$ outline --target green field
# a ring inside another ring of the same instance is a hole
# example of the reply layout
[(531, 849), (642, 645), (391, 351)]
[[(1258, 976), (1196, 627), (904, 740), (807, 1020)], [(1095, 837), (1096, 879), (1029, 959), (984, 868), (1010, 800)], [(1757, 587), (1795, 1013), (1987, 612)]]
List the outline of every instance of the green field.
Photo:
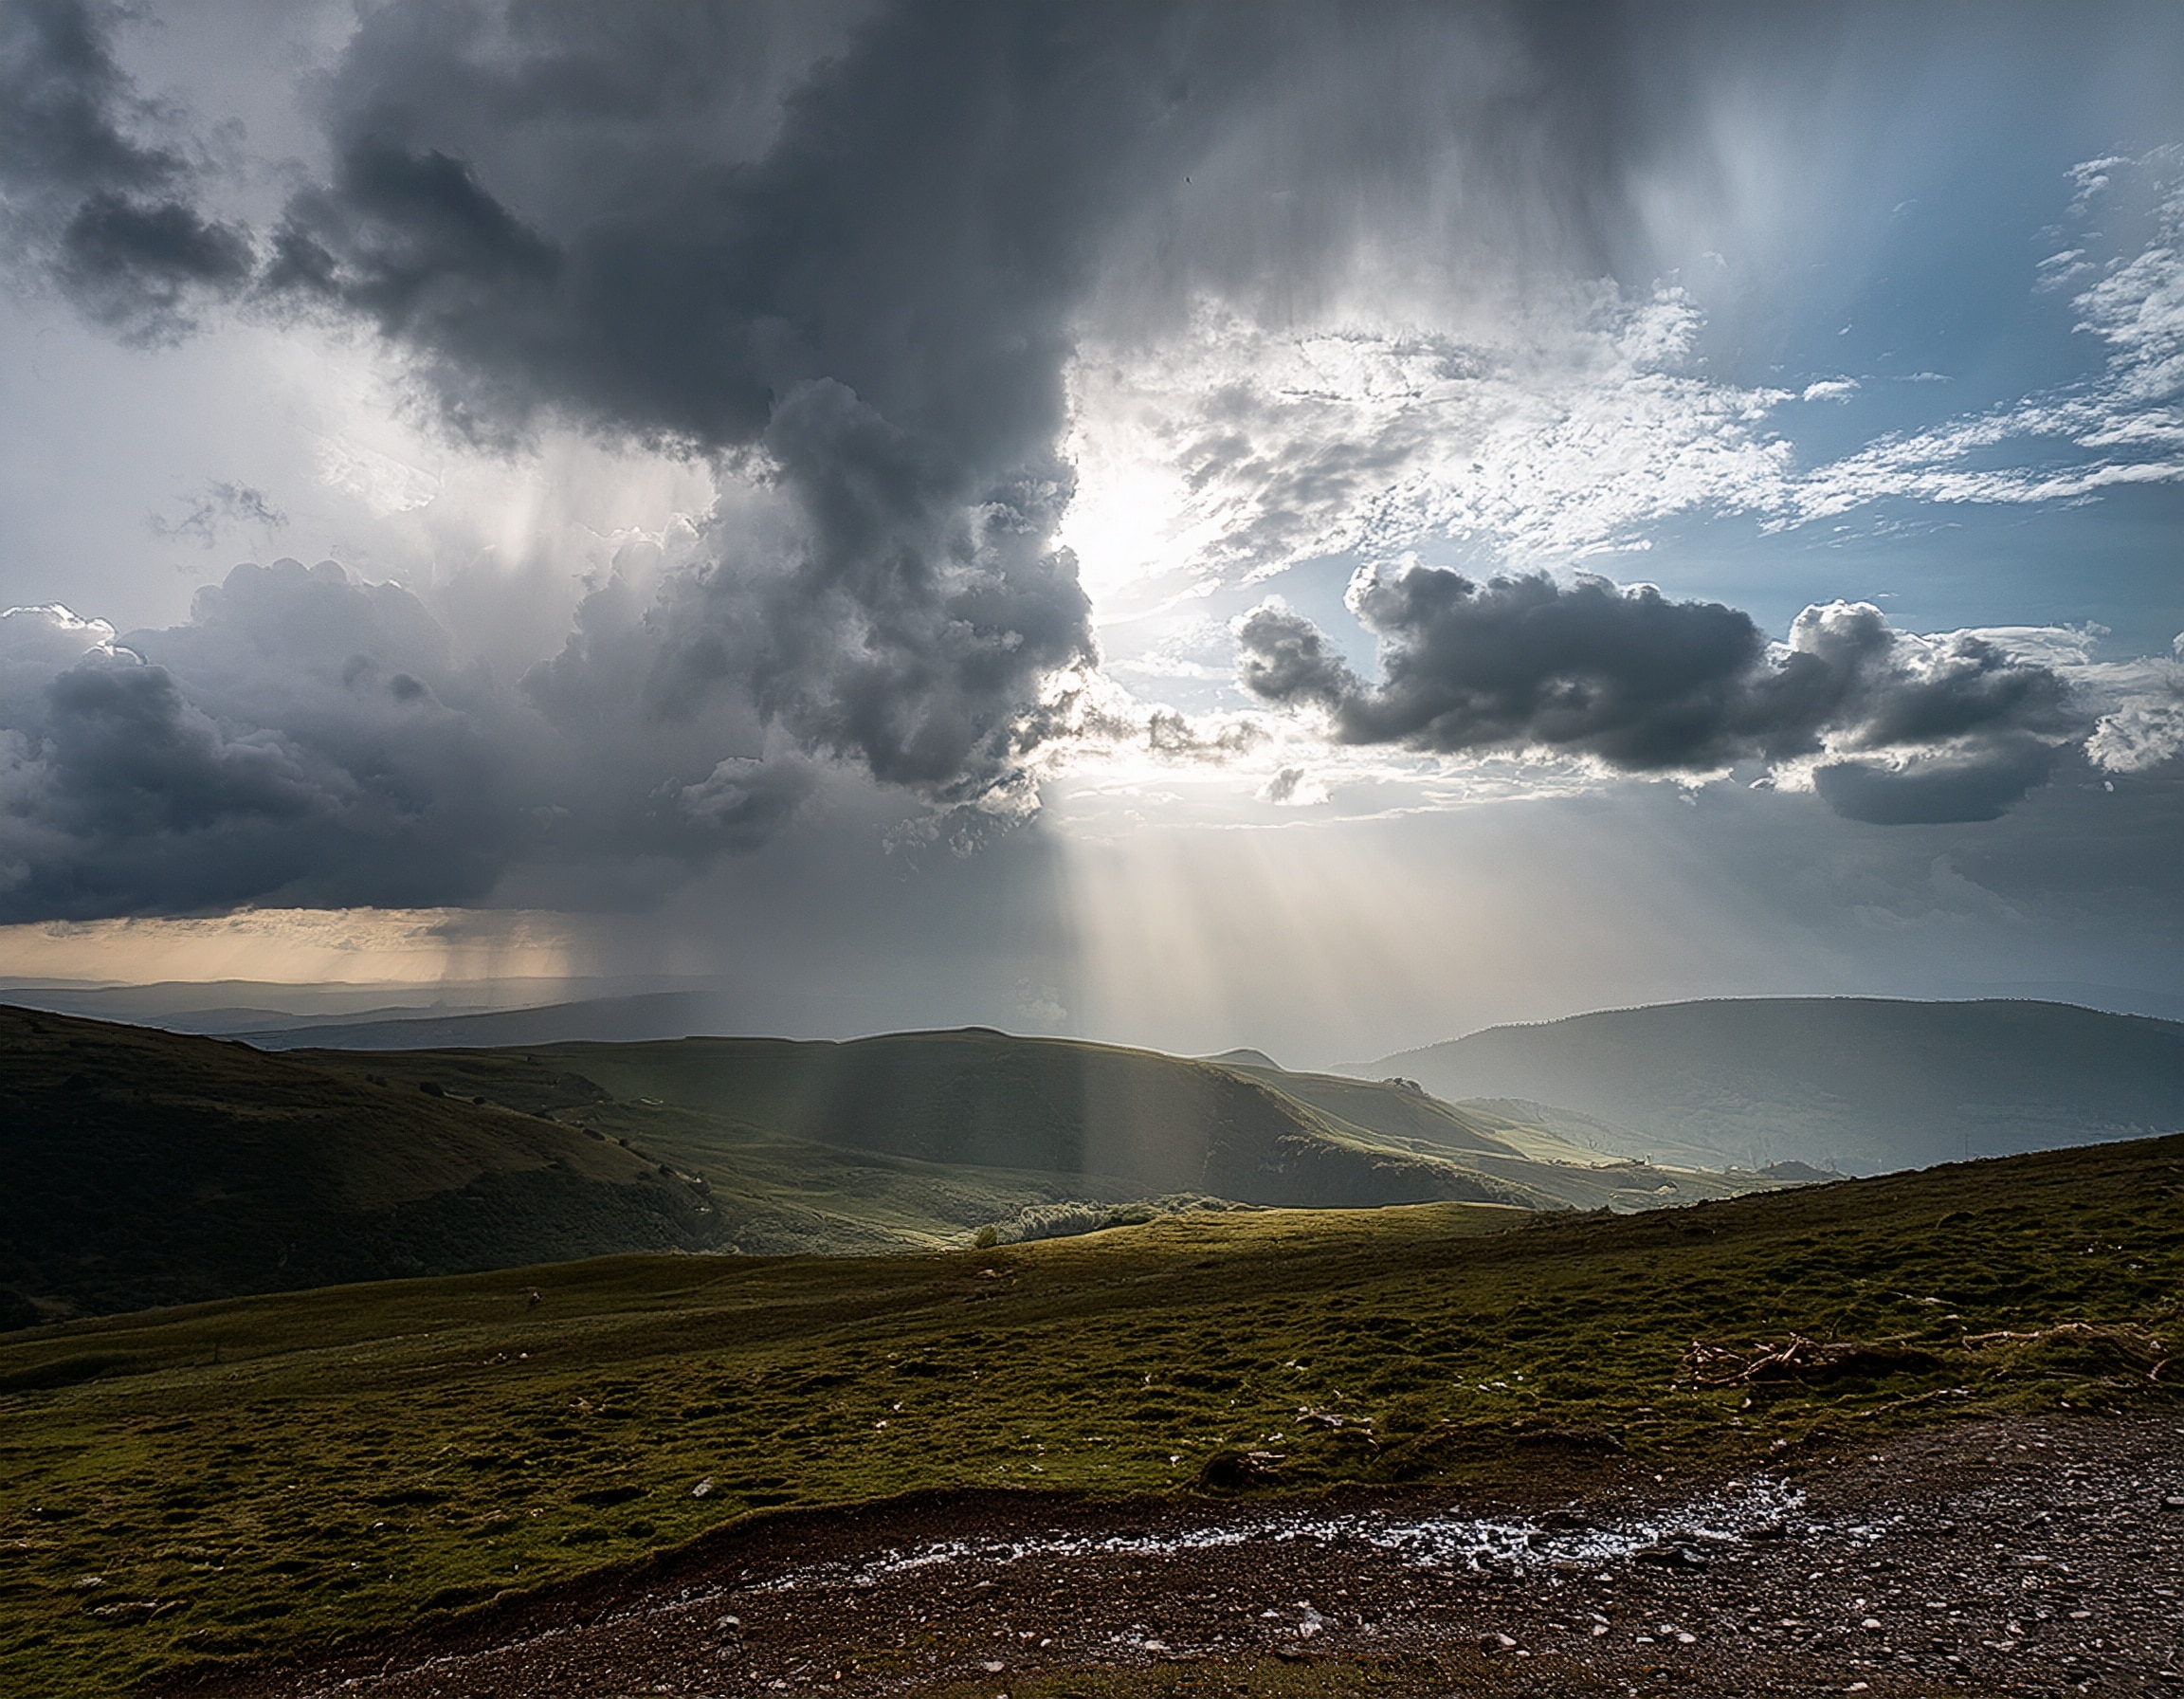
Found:
[[(2184, 1139), (2174, 1136), (1630, 1215), (1539, 1216), (1481, 1205), (1191, 1215), (1042, 1244), (877, 1258), (624, 1257), (519, 1271), (271, 1296), (43, 1328), (0, 1343), (1, 1689), (104, 1695), (177, 1666), (325, 1644), (644, 1556), (762, 1510), (962, 1486), (1183, 1493), (1224, 1453), (1278, 1453), (1247, 1491), (1309, 1492), (1338, 1482), (1580, 1482), (1592, 1472), (1793, 1466), (1812, 1439), (1998, 1409), (2120, 1404), (2175, 1396), (2155, 1370), (2184, 1323)], [(1795, 1333), (1819, 1343), (1746, 1383), (1736, 1373)]]
[(694, 1249), (719, 1241), (718, 1215), (694, 1180), (585, 1130), (503, 1105), (328, 1072), (240, 1045), (0, 1006), (0, 1327), (18, 1326), (37, 1312), (107, 1311), (398, 1274), (429, 1274), (621, 1251)]

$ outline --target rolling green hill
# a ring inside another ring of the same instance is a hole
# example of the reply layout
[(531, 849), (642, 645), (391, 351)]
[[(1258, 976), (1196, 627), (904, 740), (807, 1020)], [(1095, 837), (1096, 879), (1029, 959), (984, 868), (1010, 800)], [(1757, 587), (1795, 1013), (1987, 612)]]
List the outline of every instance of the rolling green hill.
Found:
[[(411, 1052), (291, 1051), (326, 1069), (403, 1080), (446, 1079), (451, 1089), (585, 1121), (722, 1182), (716, 1169), (755, 1149), (851, 1151), (892, 1161), (1051, 1176), (1110, 1197), (1197, 1193), (1259, 1205), (1358, 1206), (1447, 1199), (1553, 1207), (1553, 1194), (1454, 1161), (1455, 1151), (1403, 1142), (1310, 1105), (1260, 1078), (1227, 1067), (1142, 1050), (974, 1030), (880, 1036), (843, 1043), (733, 1038)], [(596, 1085), (602, 1102), (573, 1099), (558, 1082), (576, 1077)]]
[(100, 1311), (389, 1276), (451, 1272), (633, 1250), (883, 1251), (966, 1241), (977, 1228), (1059, 1206), (1202, 1193), (1252, 1203), (1375, 1203), (1452, 1199), (1548, 1205), (1548, 1195), (1373, 1139), (1231, 1071), (1139, 1052), (976, 1033), (910, 1035), (839, 1046), (734, 1040), (555, 1047), (536, 1052), (262, 1052), (240, 1044), (0, 1007), (0, 1324), (21, 1326), (43, 1312)]
[(1739, 1195), (1789, 1182), (1752, 1171), (1729, 1171), (1720, 1155), (1684, 1144), (1645, 1160), (1618, 1149), (1613, 1129), (1585, 1116), (1549, 1105), (1506, 1100), (1451, 1104), (1429, 1094), (1416, 1082), (1400, 1078), (1367, 1081), (1346, 1076), (1285, 1070), (1257, 1052), (1234, 1052), (1218, 1060), (1369, 1136), (1415, 1151), (1431, 1152), (1485, 1177), (1503, 1180), (1569, 1208), (1628, 1210), (1683, 1204)]
[(2169, 1372), (2184, 1319), (2184, 1137), (2014, 1158), (1632, 1215), (1535, 1215), (1482, 1205), (1186, 1215), (1057, 1242), (877, 1258), (624, 1257), (521, 1270), (283, 1294), (39, 1328), (0, 1342), (0, 1690), (103, 1697), (204, 1664), (324, 1647), (346, 1635), (431, 1623), (515, 1590), (634, 1563), (770, 1509), (974, 1486), (1119, 1495), (1218, 1489), (1226, 1456), (1256, 1491), (1315, 1493), (1339, 1482), (1581, 1486), (1619, 1472), (1793, 1471), (1811, 1448), (1859, 1447), (1916, 1424), (2010, 1411), (2175, 1405)]
[[(1008, 1177), (994, 1213), (945, 1215), (937, 1238), (1047, 1201), (1199, 1195), (1261, 1205), (1348, 1207), (1448, 1199), (1509, 1203), (1531, 1208), (1640, 1209), (1744, 1194), (1779, 1183), (1764, 1176), (1656, 1166), (1585, 1148), (1534, 1122), (1457, 1107), (1400, 1086), (1250, 1065), (970, 1029), (830, 1043), (724, 1038), (410, 1052), (302, 1052), (326, 1069), (408, 1080), (446, 1079), (463, 1091), (577, 1119), (710, 1178), (722, 1204), (747, 1188), (747, 1165), (764, 1152), (774, 1161), (828, 1168), (847, 1160)], [(881, 1249), (881, 1241), (842, 1237), (846, 1226), (800, 1241), (736, 1233), (744, 1249)], [(577, 1101), (555, 1084), (572, 1077), (597, 1084), (607, 1101)]]
[(1752, 1166), (1793, 1160), (1867, 1173), (2184, 1128), (2184, 1024), (2030, 1001), (1920, 1002), (1858, 998), (1764, 998), (1695, 1002), (1597, 1013), (1534, 1026), (1500, 1027), (1345, 1070), (1365, 1075), (1405, 1074), (1447, 1099), (1534, 1099), (1629, 1128), (1639, 1154), (1697, 1147)]
[(76, 1309), (113, 1310), (359, 1279), (452, 1272), (617, 1251), (695, 1249), (716, 1242), (719, 1220), (698, 1185), (585, 1130), (514, 1110), (329, 1072), (233, 1044), (0, 1006), (0, 1285), (13, 1288), (9, 1326), (25, 1322), (24, 1293)]
[(825, 1043), (725, 1038), (435, 1051), (256, 1050), (241, 1044), (0, 1007), (0, 1154), (12, 1182), (0, 1197), (0, 1285), (17, 1294), (0, 1323), (19, 1326), (45, 1310), (110, 1310), (344, 1281), (473, 1270), (633, 1250), (863, 1253), (965, 1243), (984, 1226), (1007, 1240), (1097, 1226), (1123, 1204), (1345, 1207), (1458, 1200), (1532, 1208), (1654, 1207), (1759, 1188), (1766, 1180), (1607, 1162), (1538, 1127), (1451, 1108), (1410, 1089), (975, 1030)]

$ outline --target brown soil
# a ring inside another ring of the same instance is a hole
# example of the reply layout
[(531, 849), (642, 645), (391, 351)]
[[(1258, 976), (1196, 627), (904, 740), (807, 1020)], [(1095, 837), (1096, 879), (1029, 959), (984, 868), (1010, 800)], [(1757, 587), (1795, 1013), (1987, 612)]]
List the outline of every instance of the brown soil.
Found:
[(1378, 1669), (1375, 1691), (1473, 1695), (1864, 1693), (2184, 1693), (2184, 1427), (2175, 1412), (2128, 1417), (2060, 1416), (1961, 1424), (1806, 1463), (1790, 1481), (1701, 1485), (1646, 1478), (1571, 1498), (1543, 1489), (1522, 1503), (1455, 1493), (1325, 1500), (1302, 1507), (1199, 1499), (1119, 1504), (1006, 1494), (919, 1500), (774, 1519), (721, 1535), (652, 1567), (512, 1601), (456, 1624), (306, 1663), (229, 1674), (173, 1691), (234, 1699), (613, 1696), (638, 1693), (898, 1695), (975, 1684), (988, 1696), (1065, 1672), (1170, 1670), (1175, 1676), (1274, 1657)]

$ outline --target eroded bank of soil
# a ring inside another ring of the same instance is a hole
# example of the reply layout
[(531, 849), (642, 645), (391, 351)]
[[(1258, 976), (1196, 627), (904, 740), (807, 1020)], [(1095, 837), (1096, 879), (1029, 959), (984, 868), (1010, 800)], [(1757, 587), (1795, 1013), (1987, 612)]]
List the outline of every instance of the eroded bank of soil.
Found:
[(1814, 1460), (1793, 1477), (1691, 1489), (1646, 1481), (1585, 1498), (1487, 1503), (1460, 1494), (1281, 1507), (1187, 1501), (1119, 1507), (1004, 1496), (893, 1506), (764, 1525), (681, 1557), (663, 1571), (529, 1599), (428, 1636), (190, 1690), (224, 1695), (605, 1699), (636, 1693), (891, 1695), (970, 1687), (994, 1696), (1073, 1671), (1191, 1671), (1277, 1656), (1334, 1668), (1369, 1659), (1393, 1688), (1435, 1694), (1720, 1693), (2184, 1693), (2184, 1416), (2167, 1415), (1970, 1423)]

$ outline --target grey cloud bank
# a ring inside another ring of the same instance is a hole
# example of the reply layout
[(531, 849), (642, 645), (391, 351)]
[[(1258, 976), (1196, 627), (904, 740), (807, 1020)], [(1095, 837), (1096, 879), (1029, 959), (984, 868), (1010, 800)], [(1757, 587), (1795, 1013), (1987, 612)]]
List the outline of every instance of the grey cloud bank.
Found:
[[(753, 453), (806, 518), (804, 535), (765, 561), (734, 547), (650, 610), (655, 706), (672, 712), (728, 691), (812, 751), (846, 756), (943, 805), (978, 804), (1022, 785), (1018, 759), (1039, 734), (1028, 714), (1048, 678), (1094, 659), (1088, 603), (1050, 537), (1072, 485), (1058, 453), (1068, 314), (1086, 286), (1101, 227), (1187, 131), (1172, 69), (1193, 26), (1144, 6), (1084, 11), (974, 6), (883, 11), (853, 34), (780, 10), (693, 9), (618, 21), (602, 14), (412, 5), (373, 13), (343, 58), (328, 99), (334, 177), (293, 197), (252, 287), (261, 311), (359, 319), (410, 356), (455, 429), (509, 441), (543, 415), (708, 453)], [(121, 127), (133, 98), (102, 39), (111, 14), (56, 3), (11, 13), (10, 77), (28, 97), (10, 198), (48, 227), (46, 271), (93, 318), (148, 337), (185, 329), (184, 281), (231, 292), (249, 269), (247, 247), (164, 193), (188, 187), (180, 156), (132, 142)], [(801, 29), (831, 46), (766, 131), (749, 110), (761, 93), (737, 67)], [(562, 165), (519, 213), (487, 186), (489, 174), (526, 177), (526, 151)], [(558, 663), (564, 697), (597, 654), (579, 635)], [(1219, 104), (1202, 70), (1197, 107)]]
[(137, 138), (136, 129), (155, 117), (113, 59), (106, 37), (116, 13), (70, 0), (24, 0), (0, 11), (0, 188), (6, 194), (5, 232), (23, 262), (55, 281), (91, 320), (133, 341), (158, 342), (189, 332), (201, 304), (236, 296), (250, 280), (256, 264), (246, 230), (205, 216), (195, 203), (196, 173), (179, 147)]
[(1396, 743), (1447, 755), (1527, 750), (1589, 757), (1626, 773), (1702, 772), (1752, 758), (1777, 763), (1823, 756), (1811, 779), (1835, 812), (1874, 824), (1992, 820), (2047, 777), (2058, 746), (2091, 733), (2094, 722), (2055, 670), (1970, 633), (1925, 640), (1892, 630), (1875, 607), (1843, 604), (1807, 609), (1777, 653), (1747, 614), (1718, 604), (1669, 600), (1649, 585), (1624, 589), (1593, 575), (1562, 586), (1541, 574), (1495, 578), (1481, 586), (1450, 571), (1414, 566), (1399, 573), (1361, 572), (1350, 587), (1349, 606), (1381, 643), (1382, 679), (1367, 686), (1312, 623), (1273, 601), (1237, 621), (1240, 683), (1262, 701), (1320, 707), (1342, 743)]
[[(492, 434), (547, 413), (716, 453), (755, 452), (807, 521), (788, 558), (733, 559), (665, 595), (650, 616), (680, 696), (736, 689), (809, 748), (849, 758), (943, 804), (975, 804), (1014, 785), (1044, 682), (1094, 659), (1089, 606), (1052, 534), (1073, 487), (1059, 453), (1070, 315), (1090, 283), (1103, 230), (1220, 104), (1219, 79), (1201, 71), (1188, 110), (1178, 94), (1193, 16), (1137, 6), (1083, 9), (959, 5), (891, 9), (864, 18), (787, 98), (773, 134), (755, 135), (738, 59), (763, 56), (792, 14), (755, 10), (612, 20), (590, 14), (397, 6), (373, 16), (345, 58), (333, 93), (336, 176), (292, 201), (261, 287), (278, 299), (356, 315), (415, 355), (446, 411), (463, 429)], [(531, 148), (561, 159), (560, 176), (541, 183), (518, 157)], [(487, 185), (531, 178), (521, 211)], [(707, 138), (707, 119), (723, 119), (747, 153)]]
[(537, 704), (547, 680), (516, 689), (454, 658), (445, 630), (408, 591), (355, 581), (336, 563), (237, 567), (221, 586), (201, 592), (190, 625), (121, 635), (52, 608), (12, 610), (0, 620), (0, 756), (8, 793), (0, 808), (0, 919), (189, 911), (245, 904), (414, 906), (485, 901), (518, 867), (530, 867), (566, 905), (610, 906), (649, 899), (716, 853), (751, 848), (802, 806), (818, 783), (810, 762), (769, 747), (751, 715), (717, 712), (662, 722), (633, 686), (602, 710), (555, 721)]

